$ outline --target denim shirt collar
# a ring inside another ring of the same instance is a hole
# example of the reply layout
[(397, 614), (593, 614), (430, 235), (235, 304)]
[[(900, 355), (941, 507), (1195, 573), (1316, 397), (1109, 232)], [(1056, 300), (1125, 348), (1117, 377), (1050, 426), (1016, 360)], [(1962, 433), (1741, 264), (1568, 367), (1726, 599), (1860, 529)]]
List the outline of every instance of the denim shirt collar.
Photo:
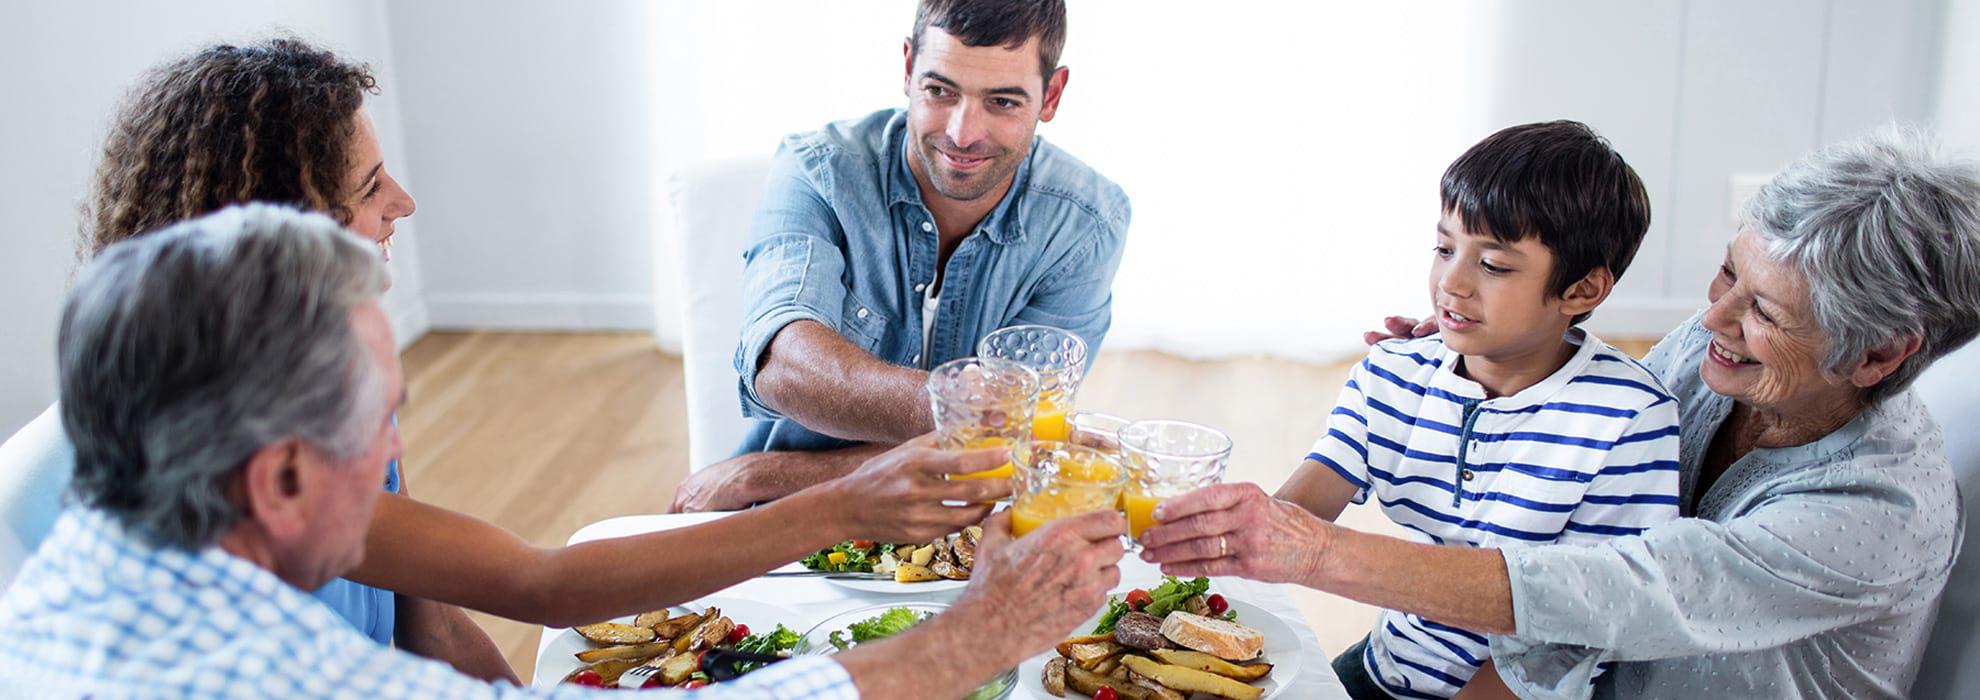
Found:
[[(976, 230), (985, 233), (989, 240), (1000, 245), (1022, 242), (1025, 238), (1021, 217), (1016, 213), (1019, 206), (1018, 201), (1027, 188), (1032, 155), (1037, 152), (1037, 141), (1035, 136), (1032, 148), (1014, 173), (1012, 184), (998, 205), (977, 225)], [(907, 113), (904, 109), (888, 124), (888, 146), (899, 153), (898, 166), (890, 179), (890, 206), (909, 204), (926, 208), (909, 162), (911, 156), (907, 140), (909, 133), (906, 125)]]

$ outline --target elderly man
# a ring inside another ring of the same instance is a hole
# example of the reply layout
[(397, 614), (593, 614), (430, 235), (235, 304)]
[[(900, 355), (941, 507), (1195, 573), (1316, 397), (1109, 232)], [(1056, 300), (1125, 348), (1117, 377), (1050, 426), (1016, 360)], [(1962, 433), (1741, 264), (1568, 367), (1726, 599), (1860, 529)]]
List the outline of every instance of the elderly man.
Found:
[[(77, 452), (72, 505), (0, 602), (0, 687), (24, 696), (307, 697), (348, 696), (442, 698), (583, 694), (584, 689), (527, 690), (477, 681), (443, 664), (377, 645), (306, 593), (358, 564), (386, 463), (400, 454), (393, 414), (405, 393), (387, 318), (377, 301), (387, 277), (378, 252), (325, 217), (262, 205), (229, 209), (109, 248), (82, 273), (64, 308), (59, 349), (62, 420)], [(945, 614), (897, 637), (840, 654), (791, 660), (701, 692), (700, 698), (954, 697), (1058, 639), (1098, 606), (1117, 577), (1119, 516), (1097, 513), (1013, 543), (1001, 517), (990, 521), (972, 588)]]
[(1070, 74), (1058, 61), (1067, 30), (1060, 0), (922, 0), (904, 47), (906, 109), (890, 109), (785, 139), (777, 157), (745, 256), (745, 320), (735, 359), (744, 413), (758, 420), (735, 459), (701, 470), (682, 486), (674, 506), (686, 510), (731, 508), (777, 498), (852, 471), (868, 455), (931, 429), (930, 407), (922, 389), (929, 369), (949, 359), (972, 355), (979, 338), (1008, 324), (1035, 323), (1070, 329), (1096, 350), (1109, 326), (1112, 278), (1120, 260), (1130, 216), (1128, 199), (1118, 186), (1034, 134), (1039, 122), (1053, 120)]

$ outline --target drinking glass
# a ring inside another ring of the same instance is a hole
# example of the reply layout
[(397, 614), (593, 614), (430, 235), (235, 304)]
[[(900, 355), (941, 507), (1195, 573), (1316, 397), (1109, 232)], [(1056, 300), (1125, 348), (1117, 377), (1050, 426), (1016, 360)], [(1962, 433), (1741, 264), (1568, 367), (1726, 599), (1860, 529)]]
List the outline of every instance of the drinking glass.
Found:
[(1039, 404), (1033, 421), (1034, 436), (1041, 440), (1066, 441), (1072, 429), (1067, 417), (1072, 413), (1076, 391), (1085, 371), (1088, 350), (1083, 340), (1071, 331), (1048, 326), (1031, 324), (1007, 327), (988, 334), (978, 343), (977, 354), (982, 357), (995, 357), (1015, 361), (1037, 372), (1040, 380)]
[(1146, 420), (1133, 423), (1120, 430), (1119, 439), (1130, 477), (1123, 490), (1122, 505), (1130, 526), (1130, 537), (1138, 540), (1142, 533), (1157, 523), (1152, 512), (1162, 500), (1221, 482), (1233, 444), (1226, 433), (1203, 425), (1175, 420)]
[(1012, 535), (1020, 537), (1050, 521), (1096, 511), (1110, 511), (1116, 509), (1128, 472), (1115, 457), (1104, 451), (1065, 442), (1039, 440), (1014, 450), (1016, 469), (1014, 504), (1011, 508)]
[[(932, 370), (926, 384), (938, 445), (944, 450), (970, 450), (990, 448), (1017, 449), (1030, 442), (1039, 392), (1039, 380), (1035, 372), (1011, 360), (979, 357), (957, 359), (938, 366)], [(1003, 466), (959, 476), (954, 478), (1011, 478), (1013, 469), (1008, 461)]]

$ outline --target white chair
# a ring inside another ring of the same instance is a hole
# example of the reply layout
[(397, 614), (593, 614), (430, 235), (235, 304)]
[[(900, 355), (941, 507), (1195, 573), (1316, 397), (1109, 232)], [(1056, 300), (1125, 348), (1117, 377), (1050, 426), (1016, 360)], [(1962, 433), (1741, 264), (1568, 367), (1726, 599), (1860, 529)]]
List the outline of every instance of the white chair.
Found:
[(64, 437), (57, 407), (52, 406), (0, 446), (0, 520), (4, 520), (4, 532), (0, 532), (0, 591), (4, 591), (13, 581), (25, 559), (48, 534), (61, 508), (61, 495), (67, 488), (73, 472), (74, 451)]
[(672, 208), (683, 287), (683, 354), (691, 471), (730, 457), (750, 425), (742, 416), (737, 391), (738, 377), (732, 362), (742, 317), (742, 254), (769, 170), (769, 158), (749, 158), (710, 163), (679, 172), (669, 180), (669, 200)]
[(1912, 691), (1914, 698), (1980, 698), (1980, 551), (1980, 488), (1980, 389), (1980, 341), (1942, 358), (1913, 385), (1944, 432), (1946, 453), (1957, 478), (1964, 515), (1964, 545), (1943, 594), (1936, 623)]

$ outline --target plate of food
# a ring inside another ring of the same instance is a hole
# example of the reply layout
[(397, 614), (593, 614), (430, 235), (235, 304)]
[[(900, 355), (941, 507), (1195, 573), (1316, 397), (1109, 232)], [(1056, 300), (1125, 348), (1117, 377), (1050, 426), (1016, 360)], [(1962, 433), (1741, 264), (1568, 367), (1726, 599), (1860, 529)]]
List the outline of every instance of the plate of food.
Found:
[(956, 533), (918, 544), (892, 544), (861, 540), (849, 540), (806, 557), (800, 562), (807, 570), (873, 574), (873, 579), (826, 577), (832, 584), (856, 590), (880, 593), (922, 593), (955, 590), (965, 587), (974, 563), (976, 545), (982, 534), (981, 526), (973, 526)]
[(1120, 700), (1183, 700), (1193, 697), (1218, 697), (1236, 700), (1263, 700), (1279, 697), (1300, 671), (1303, 644), (1290, 626), (1274, 614), (1253, 605), (1210, 592), (1208, 579), (1180, 580), (1166, 576), (1160, 585), (1111, 597), (1106, 609), (1080, 630), (1088, 633), (1068, 638), (1054, 649), (1024, 662), (1018, 669), (1020, 696), (1044, 700), (1112, 695)]
[[(916, 602), (890, 605), (879, 605), (849, 610), (821, 621), (802, 636), (795, 649), (798, 654), (832, 654), (900, 633), (945, 611), (948, 606), (943, 603)], [(964, 697), (964, 700), (999, 700), (1010, 696), (1019, 679), (1017, 668), (992, 678)]]
[[(619, 687), (646, 672), (627, 673), (639, 666), (653, 666), (660, 670), (634, 687), (667, 687), (690, 688), (716, 681), (699, 666), (704, 652), (716, 648), (776, 656), (789, 656), (802, 637), (785, 625), (801, 625), (798, 615), (777, 606), (740, 599), (712, 597), (687, 605), (559, 630), (541, 650), (536, 662), (535, 685), (546, 687), (564, 683), (601, 687)], [(732, 667), (735, 676), (752, 671), (763, 664), (742, 661)]]

